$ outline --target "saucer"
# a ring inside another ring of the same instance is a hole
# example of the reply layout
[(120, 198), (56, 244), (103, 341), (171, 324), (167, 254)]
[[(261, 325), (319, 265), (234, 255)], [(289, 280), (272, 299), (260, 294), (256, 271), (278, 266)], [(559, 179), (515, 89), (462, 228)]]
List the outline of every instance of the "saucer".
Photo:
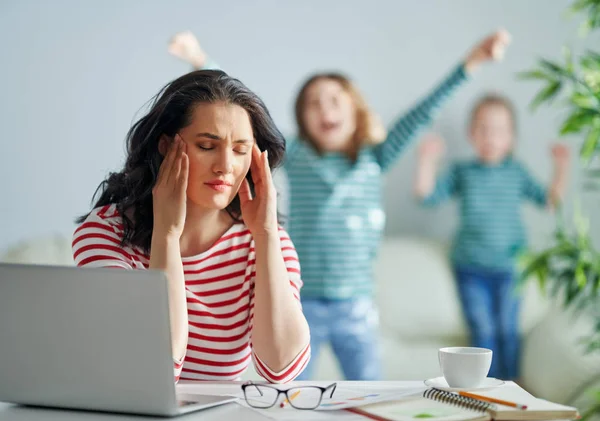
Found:
[(478, 390), (483, 390), (495, 388), (504, 385), (505, 381), (494, 378), (489, 377), (484, 380), (479, 386), (471, 388), (455, 388), (449, 387), (447, 382), (444, 377), (438, 377), (436, 378), (429, 379), (424, 382), (426, 386), (435, 388), (447, 391), (457, 392), (458, 391), (467, 390), (471, 391)]

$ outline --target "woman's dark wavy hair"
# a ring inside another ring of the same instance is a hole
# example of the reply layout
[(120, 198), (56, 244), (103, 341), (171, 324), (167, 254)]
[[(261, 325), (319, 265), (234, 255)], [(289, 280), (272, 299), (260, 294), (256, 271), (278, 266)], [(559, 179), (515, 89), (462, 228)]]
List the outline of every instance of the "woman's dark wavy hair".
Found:
[[(200, 103), (212, 103), (223, 102), (237, 105), (245, 109), (249, 115), (255, 139), (260, 150), (268, 150), (270, 168), (276, 168), (282, 161), (285, 151), (285, 140), (273, 121), (263, 101), (240, 81), (219, 70), (200, 70), (186, 74), (166, 85), (151, 101), (151, 110), (131, 127), (127, 136), (127, 157), (124, 167), (120, 172), (112, 173), (100, 184), (91, 201), (98, 197), (92, 208), (115, 204), (118, 212), (123, 218), (124, 232), (122, 245), (138, 246), (149, 253), (153, 227), (153, 214), (152, 189), (156, 182), (158, 173), (163, 157), (159, 151), (159, 139), (164, 135), (171, 139), (183, 128), (190, 124), (195, 106)], [(241, 217), (239, 196), (237, 195), (226, 209), (233, 219), (239, 221)], [(247, 178), (253, 192), (255, 188), (249, 171)], [(77, 219), (77, 223), (82, 223), (89, 215), (89, 213)]]

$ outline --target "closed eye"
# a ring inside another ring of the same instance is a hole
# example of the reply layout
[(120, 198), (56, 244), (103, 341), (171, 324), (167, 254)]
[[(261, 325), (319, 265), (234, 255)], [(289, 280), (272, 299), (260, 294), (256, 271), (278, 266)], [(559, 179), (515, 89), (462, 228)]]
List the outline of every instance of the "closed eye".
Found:
[(214, 145), (210, 143), (197, 143), (196, 145), (199, 149), (204, 150), (210, 150), (214, 149)]
[(241, 155), (245, 155), (249, 152), (250, 148), (248, 147), (237, 147), (239, 148), (235, 148), (234, 151), (235, 152)]

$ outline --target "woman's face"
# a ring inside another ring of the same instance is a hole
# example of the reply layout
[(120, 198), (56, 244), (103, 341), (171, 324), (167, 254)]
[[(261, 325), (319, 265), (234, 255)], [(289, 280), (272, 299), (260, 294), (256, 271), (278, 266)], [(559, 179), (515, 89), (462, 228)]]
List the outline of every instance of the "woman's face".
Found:
[(179, 134), (186, 144), (189, 161), (189, 172), (187, 192), (187, 198), (194, 204), (202, 208), (222, 210), (226, 208), (235, 197), (250, 167), (253, 146), (255, 142), (252, 127), (249, 116), (246, 110), (238, 105), (219, 102), (220, 103), (200, 103), (194, 107), (191, 124), (180, 130)]

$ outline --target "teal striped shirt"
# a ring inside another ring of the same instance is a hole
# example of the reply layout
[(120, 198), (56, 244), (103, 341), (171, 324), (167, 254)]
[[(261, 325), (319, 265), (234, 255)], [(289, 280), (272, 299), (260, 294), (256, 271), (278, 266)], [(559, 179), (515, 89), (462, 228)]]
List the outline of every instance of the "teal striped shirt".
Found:
[(508, 158), (498, 165), (488, 165), (477, 160), (453, 164), (445, 175), (438, 180), (434, 192), (422, 201), (424, 205), (432, 206), (454, 196), (459, 202), (460, 210), (460, 221), (458, 230), (454, 240), (451, 259), (455, 265), (495, 270), (513, 270), (516, 256), (526, 247), (526, 238), (521, 213), (521, 204), (526, 199), (541, 207), (547, 204), (547, 190), (533, 179), (524, 166), (513, 158)]
[(285, 164), (290, 186), (289, 219), (287, 229), (299, 255), (303, 281), (302, 298), (346, 299), (373, 293), (372, 263), (379, 247), (385, 220), (385, 215), (382, 208), (382, 174), (392, 166), (410, 141), (415, 139), (420, 130), (431, 123), (437, 111), (446, 101), (450, 95), (467, 78), (462, 65), (457, 68), (423, 100), (415, 107), (399, 118), (390, 131), (386, 140), (382, 144), (362, 148), (355, 163), (342, 153), (317, 154), (306, 142), (299, 140), (289, 142)]

